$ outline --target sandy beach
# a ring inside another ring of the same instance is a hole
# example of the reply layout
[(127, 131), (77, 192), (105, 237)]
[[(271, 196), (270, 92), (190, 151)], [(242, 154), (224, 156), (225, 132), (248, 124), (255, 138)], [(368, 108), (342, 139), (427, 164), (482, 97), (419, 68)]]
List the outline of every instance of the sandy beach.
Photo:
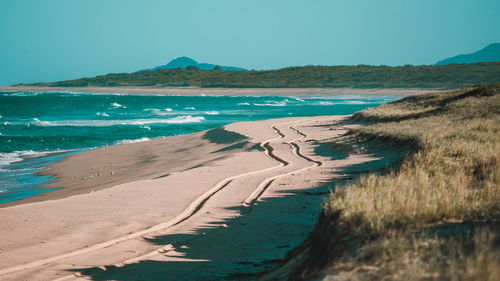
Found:
[(175, 95), (213, 95), (217, 96), (222, 95), (250, 95), (254, 96), (259, 95), (264, 96), (268, 95), (283, 96), (319, 96), (342, 95), (385, 96), (389, 95), (402, 97), (412, 95), (425, 93), (431, 91), (439, 91), (439, 89), (401, 88), (374, 88), (370, 89), (350, 88), (210, 88), (188, 87), (164, 87), (160, 88), (156, 87), (49, 87), (27, 86), (11, 86), (9, 87), (0, 87), (0, 91), (23, 91), (46, 92), (58, 92), (62, 91), (80, 93), (104, 93), (135, 94)]
[(0, 281), (412, 281), (500, 281), (500, 0), (466, 1), (388, 1), (252, 1), (0, 1), (0, 101)]
[(44, 173), (53, 174), (60, 180), (48, 186), (60, 188), (56, 191), (13, 202), (0, 209), (0, 219), (4, 229), (0, 234), (0, 280), (78, 280), (82, 277), (91, 277), (95, 280), (136, 280), (141, 278), (157, 280), (203, 279), (212, 280), (218, 276), (227, 278), (248, 277), (270, 268), (290, 250), (304, 240), (314, 224), (321, 209), (321, 203), (332, 187), (331, 180), (347, 178), (346, 167), (369, 162), (378, 159), (372, 155), (356, 155), (337, 160), (314, 154), (314, 142), (324, 142), (346, 132), (347, 128), (337, 124), (347, 116), (323, 116), (319, 117), (298, 117), (231, 124), (224, 127), (193, 134), (109, 147), (71, 155), (67, 159), (52, 166)]

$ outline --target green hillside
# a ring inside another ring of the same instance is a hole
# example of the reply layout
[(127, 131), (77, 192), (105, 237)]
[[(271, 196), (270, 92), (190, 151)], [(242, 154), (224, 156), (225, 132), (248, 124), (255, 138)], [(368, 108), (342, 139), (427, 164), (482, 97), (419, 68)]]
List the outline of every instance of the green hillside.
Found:
[(110, 74), (89, 78), (84, 78), (59, 82), (33, 84), (39, 86), (79, 87), (96, 86), (102, 87), (123, 86), (148, 86), (157, 87), (180, 86), (215, 87), (344, 87), (367, 88), (400, 87), (429, 88), (454, 88), (480, 84), (500, 82), (500, 62), (491, 62), (487, 63), (413, 66), (409, 65), (396, 67), (360, 65), (356, 66), (314, 66), (292, 67), (275, 70), (261, 71), (232, 71), (189, 69), (164, 69), (131, 73)]

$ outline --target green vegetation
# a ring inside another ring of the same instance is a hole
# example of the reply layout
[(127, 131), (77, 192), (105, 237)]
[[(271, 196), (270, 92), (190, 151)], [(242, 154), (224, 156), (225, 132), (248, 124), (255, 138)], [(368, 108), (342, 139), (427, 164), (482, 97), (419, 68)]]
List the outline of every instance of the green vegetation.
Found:
[(326, 256), (328, 261), (322, 265), (310, 261), (302, 271), (306, 276), (327, 265), (329, 275), (340, 275), (347, 280), (500, 280), (500, 158), (500, 84), (408, 97), (376, 108), (359, 112), (353, 116), (353, 121), (370, 123), (350, 131), (348, 138), (365, 144), (377, 140), (410, 145), (411, 151), (394, 170), (383, 175), (373, 174), (361, 177), (358, 181), (336, 189), (327, 202), (319, 225), (311, 238), (323, 241), (312, 241), (311, 258)]
[(92, 78), (86, 78), (50, 83), (40, 83), (34, 85), (43, 86), (78, 87), (95, 86), (109, 87), (114, 86), (147, 86), (158, 87), (181, 86), (216, 87), (344, 87), (369, 88), (396, 87), (433, 88), (456, 88), (488, 83), (497, 83), (500, 79), (500, 62), (490, 62), (488, 63), (459, 64), (428, 66), (413, 66), (409, 65), (396, 67), (359, 65), (355, 66), (314, 66), (294, 67), (265, 71), (233, 71), (203, 70), (194, 68), (184, 69), (163, 69), (152, 71), (143, 71), (132, 73), (109, 74)]

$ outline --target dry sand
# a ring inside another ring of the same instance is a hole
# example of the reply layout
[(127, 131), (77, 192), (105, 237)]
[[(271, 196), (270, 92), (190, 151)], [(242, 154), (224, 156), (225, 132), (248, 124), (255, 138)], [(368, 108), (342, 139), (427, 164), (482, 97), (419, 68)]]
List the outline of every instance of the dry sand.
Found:
[(289, 96), (311, 96), (348, 95), (385, 96), (389, 95), (394, 96), (403, 96), (414, 95), (424, 93), (431, 91), (440, 91), (433, 89), (409, 88), (377, 88), (369, 89), (347, 88), (210, 88), (188, 87), (165, 87), (161, 88), (155, 87), (49, 87), (27, 86), (13, 86), (9, 87), (0, 87), (0, 91), (24, 91), (47, 92), (54, 92), (63, 91), (70, 92), (93, 93), (147, 94), (170, 95), (198, 95), (202, 94), (209, 95), (266, 95)]
[(47, 193), (30, 203), (25, 200), (0, 209), (0, 280), (78, 280), (82, 277), (91, 277), (96, 280), (212, 280), (222, 278), (253, 278), (255, 273), (269, 268), (306, 237), (316, 219), (332, 178), (342, 179), (346, 175), (341, 168), (377, 160), (373, 155), (352, 156), (339, 160), (319, 156), (314, 153), (314, 141), (326, 141), (345, 132), (347, 127), (336, 125), (344, 116), (319, 117), (289, 118), (231, 124), (222, 129), (140, 143), (120, 145), (73, 155), (66, 160), (52, 166), (50, 171), (59, 177), (60, 191)]

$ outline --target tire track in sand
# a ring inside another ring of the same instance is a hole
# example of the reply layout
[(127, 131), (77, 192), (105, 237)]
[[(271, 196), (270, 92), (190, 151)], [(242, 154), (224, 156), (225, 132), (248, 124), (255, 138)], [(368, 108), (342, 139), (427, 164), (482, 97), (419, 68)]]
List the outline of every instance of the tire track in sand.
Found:
[[(280, 163), (280, 165), (231, 177), (220, 182), (225, 182), (222, 186), (203, 200), (190, 215), (184, 218), (172, 226), (177, 225), (187, 220), (199, 212), (207, 201), (218, 192), (231, 183), (235, 179), (282, 167), (289, 166), (289, 162), (277, 156), (273, 153), (274, 149), (270, 143), (275, 140), (287, 137), (276, 126), (289, 123), (297, 123), (306, 124), (312, 122), (307, 120), (300, 120), (292, 122), (285, 122), (272, 125), (271, 128), (280, 136), (265, 141), (259, 144), (265, 149), (266, 155)], [(278, 178), (282, 177), (318, 166), (322, 164), (320, 161), (316, 161), (300, 153), (300, 148), (295, 142), (308, 136), (289, 125), (288, 128), (296, 132), (301, 136), (285, 143), (290, 144), (294, 149), (292, 153), (314, 164), (311, 166), (289, 172), (285, 174), (279, 175), (273, 177), (267, 178), (260, 183), (256, 190), (258, 190), (258, 194), (247, 207), (243, 202), (243, 207), (248, 210), (248, 215), (253, 209), (256, 202), (272, 183)], [(129, 264), (138, 262), (176, 249), (170, 244), (159, 248), (136, 257), (131, 258), (125, 261), (111, 265), (118, 268)], [(82, 273), (78, 272), (55, 280), (53, 281), (61, 281), (85, 277)], [(107, 266), (98, 266), (103, 270), (107, 270)], [(260, 187), (264, 184), (264, 188)]]
[[(294, 131), (301, 136), (287, 143), (291, 145), (294, 149), (292, 150), (295, 155), (308, 161), (313, 163), (313, 165), (308, 167), (303, 168), (286, 173), (267, 178), (261, 182), (253, 193), (244, 201), (242, 205), (248, 208), (248, 213), (251, 213), (257, 201), (271, 185), (274, 181), (280, 178), (284, 177), (307, 170), (312, 168), (321, 166), (323, 163), (320, 161), (314, 160), (304, 155), (300, 151), (300, 146), (295, 142), (300, 139), (304, 139), (308, 136), (297, 129), (290, 125), (289, 124), (288, 128)], [(311, 121), (307, 122), (301, 123), (302, 125), (307, 124), (313, 122)]]
[[(265, 151), (266, 155), (280, 163), (279, 165), (263, 169), (240, 174), (226, 178), (218, 182), (215, 186), (208, 190), (189, 204), (187, 208), (182, 211), (179, 215), (170, 220), (130, 234), (103, 242), (51, 257), (34, 261), (29, 263), (0, 269), (0, 276), (30, 269), (52, 263), (62, 259), (68, 258), (88, 253), (115, 245), (125, 241), (142, 237), (148, 234), (169, 228), (177, 225), (187, 220), (198, 212), (208, 200), (218, 192), (223, 189), (236, 179), (272, 170), (289, 165), (289, 162), (277, 156), (273, 152), (273, 148), (269, 143), (275, 140), (285, 138), (285, 136), (276, 126), (284, 124), (291, 124), (300, 122), (304, 120), (297, 121), (278, 123), (271, 126), (279, 136), (267, 140), (260, 143), (260, 145)], [(62, 280), (71, 277), (79, 276), (77, 274), (73, 274), (57, 280)], [(154, 250), (153, 252), (158, 252), (158, 250)]]

